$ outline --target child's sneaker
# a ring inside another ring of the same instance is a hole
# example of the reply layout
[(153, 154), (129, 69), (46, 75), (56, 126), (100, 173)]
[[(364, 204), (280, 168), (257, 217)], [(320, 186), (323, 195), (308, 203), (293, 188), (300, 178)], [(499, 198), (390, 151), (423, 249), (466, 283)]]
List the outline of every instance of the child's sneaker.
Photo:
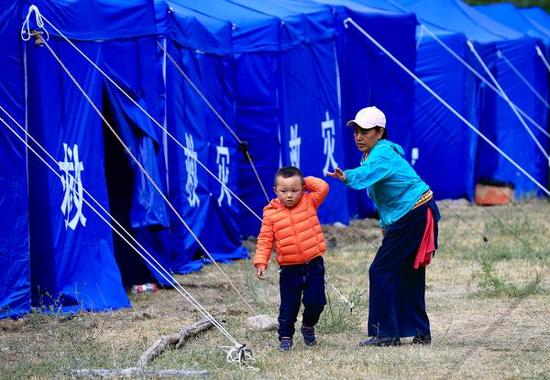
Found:
[(284, 337), (280, 339), (279, 346), (279, 351), (281, 352), (285, 352), (291, 350), (292, 346), (293, 346), (293, 342), (291, 338)]
[(303, 337), (304, 341), (304, 343), (308, 346), (313, 346), (316, 344), (315, 329), (314, 327), (310, 327), (303, 325), (302, 325), (301, 329), (301, 333)]

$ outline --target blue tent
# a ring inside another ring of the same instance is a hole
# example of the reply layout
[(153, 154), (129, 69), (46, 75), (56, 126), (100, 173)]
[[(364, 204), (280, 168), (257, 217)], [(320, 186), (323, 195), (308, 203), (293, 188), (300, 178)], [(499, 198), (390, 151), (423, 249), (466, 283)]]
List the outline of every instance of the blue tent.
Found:
[[(25, 147), (2, 122), (1, 124), (0, 145), (0, 205), (2, 209), (0, 220), (0, 266), (2, 270), (0, 276), (0, 318), (20, 316), (30, 310), (31, 301), (30, 292), (30, 265), (28, 223), (27, 189)], [(0, 106), (21, 125), (25, 126), (23, 61), (20, 39), (20, 3), (7, 0), (1, 0), (0, 5), (0, 52), (2, 59), (2, 70), (0, 70)], [(0, 119), (7, 123), (25, 139), (24, 135), (4, 112), (0, 111)]]
[[(458, 0), (446, 0), (438, 2), (438, 6), (434, 7), (433, 2), (422, 0), (398, 0), (408, 10), (416, 12), (423, 23), (451, 30), (464, 32), (468, 39), (473, 42), (476, 49), (500, 84), (513, 102), (540, 124), (545, 116), (537, 112), (535, 95), (519, 79), (503, 58), (499, 58), (499, 53), (516, 67), (533, 68), (537, 61), (535, 48), (537, 40), (517, 32), (491, 19)], [(547, 160), (528, 134), (507, 103), (484, 85), (480, 84), (477, 88), (479, 94), (477, 108), (481, 131), (537, 180), (542, 183), (547, 183)], [(524, 176), (511, 164), (486, 143), (479, 143), (476, 160), (476, 179), (486, 179), (511, 183), (515, 185), (517, 195), (521, 196), (533, 193), (541, 194), (537, 186)], [(536, 70), (528, 70), (527, 80), (534, 84)], [(480, 66), (470, 54), (470, 61), (479, 72), (484, 73)], [(545, 144), (541, 131), (533, 130), (538, 140)]]
[[(537, 43), (541, 52), (545, 52), (546, 58), (550, 57), (550, 28), (546, 34), (543, 29), (534, 24), (518, 9), (511, 4), (502, 3), (482, 6), (477, 6), (476, 9), (488, 16), (514, 29), (518, 32), (523, 33), (537, 39)], [(517, 68), (521, 75), (531, 75), (530, 85), (536, 94), (538, 99), (535, 99), (534, 112), (543, 127), (547, 125), (547, 115), (549, 108), (548, 71), (543, 62), (537, 58), (531, 66)], [(547, 139), (544, 139), (546, 148), (549, 146)]]
[[(191, 227), (195, 238), (177, 217), (171, 217), (172, 250), (171, 269), (181, 274), (201, 268), (205, 249), (218, 261), (223, 262), (229, 260), (247, 257), (247, 251), (241, 246), (239, 225), (240, 205), (231, 192), (236, 190), (239, 176), (238, 161), (238, 143), (231, 132), (208, 106), (203, 95), (228, 126), (235, 125), (234, 70), (230, 54), (232, 47), (232, 26), (230, 22), (218, 19), (201, 9), (201, 3), (188, 1), (170, 1), (167, 25), (167, 48), (169, 56), (176, 61), (178, 67), (169, 59), (166, 66), (166, 86), (167, 128), (185, 149), (172, 140), (168, 141), (168, 163), (170, 199), (187, 224)], [(179, 71), (179, 66), (201, 93), (199, 95)], [(211, 174), (204, 169), (203, 164)]]
[[(435, 192), (437, 199), (451, 199), (466, 198), (470, 200), (474, 199), (475, 164), (478, 136), (463, 125), (461, 121), (421, 86), (417, 84), (415, 94), (415, 118), (412, 136), (414, 155), (411, 160), (416, 170)], [(432, 37), (420, 33), (416, 73), (428, 86), (449, 103), (449, 105), (471, 122), (476, 124), (476, 97), (474, 77), (463, 64), (450, 54)], [(465, 37), (462, 33), (450, 32), (431, 26), (430, 30), (450, 49), (465, 60), (468, 50)]]
[[(399, 143), (405, 143), (407, 157), (420, 175), (434, 191), (437, 199), (455, 198), (464, 198), (473, 199), (475, 151), (478, 137), (463, 126), (462, 122), (458, 119), (420, 85), (416, 82), (414, 92), (414, 117), (412, 122), (405, 126), (407, 133), (407, 140)], [(433, 37), (419, 25), (416, 34), (416, 66), (414, 72), (420, 79), (441, 96), (456, 110), (470, 120), (475, 117), (473, 77), (463, 65), (446, 51)], [(432, 25), (426, 26), (437, 38), (460, 57), (465, 59), (467, 51), (464, 33), (439, 28)], [(391, 12), (410, 13), (405, 8), (392, 1), (366, 0), (356, 0), (354, 1)], [(393, 125), (389, 125), (390, 136), (393, 140)]]
[[(359, 31), (354, 27), (344, 27), (344, 20), (350, 18), (379, 42), (408, 67), (414, 70), (416, 56), (415, 43), (415, 33), (416, 21), (415, 14), (377, 9), (374, 1), (322, 0), (323, 4), (330, 4), (337, 16), (337, 43), (342, 111), (342, 124), (353, 118), (358, 110), (368, 105), (375, 105), (384, 110), (388, 119), (388, 130), (391, 126), (391, 138), (408, 149), (410, 141), (410, 126), (413, 120), (414, 81), (395, 64)], [(364, 217), (372, 214), (375, 210), (373, 203), (369, 200), (364, 192), (350, 191), (348, 200), (350, 216)], [(343, 166), (348, 168), (358, 166), (360, 155), (355, 146), (350, 129), (343, 129), (343, 145), (345, 153)]]
[[(247, 132), (255, 146), (256, 157), (269, 161), (269, 171), (264, 171), (264, 181), (270, 189), (278, 165), (291, 165), (300, 167), (305, 175), (323, 176), (325, 171), (331, 171), (343, 161), (342, 136), (342, 125), (340, 113), (339, 72), (335, 42), (336, 28), (334, 14), (329, 6), (315, 3), (289, 0), (281, 1), (272, 0), (260, 2), (249, 0), (231, 0), (231, 3), (240, 5), (242, 9), (276, 18), (275, 43), (276, 52), (270, 52), (268, 61), (264, 59), (265, 53), (260, 51), (236, 55), (236, 62), (239, 69), (237, 78), (238, 94), (243, 94), (237, 104), (240, 129)], [(321, 223), (348, 222), (346, 190), (331, 179), (326, 179), (332, 186), (328, 197), (319, 210)], [(260, 211), (266, 203), (266, 198), (257, 193), (254, 204)], [(266, 128), (258, 128), (256, 117), (261, 117), (273, 123)], [(264, 140), (266, 135), (271, 135), (274, 143), (266, 143), (274, 149), (270, 152)], [(256, 221), (251, 232), (257, 234), (260, 225)], [(257, 93), (268, 94), (266, 98), (249, 96)], [(265, 80), (258, 82), (254, 78), (265, 76)], [(252, 188), (252, 182), (244, 187)], [(266, 119), (262, 112), (268, 112)], [(255, 199), (249, 195), (246, 199)], [(266, 101), (262, 105), (260, 99)]]
[[(46, 47), (31, 42), (26, 45), (29, 65), (29, 130), (55, 159), (62, 180), (50, 172), (34, 157), (29, 158), (29, 185), (32, 289), (33, 305), (70, 311), (83, 309), (98, 311), (130, 306), (123, 284), (128, 285), (150, 279), (150, 274), (141, 260), (134, 260), (136, 256), (82, 200), (90, 198), (82, 192), (83, 187), (121, 223), (137, 236), (146, 235), (149, 227), (161, 228), (168, 225), (168, 216), (161, 198), (113, 136), (100, 116), (95, 112)], [(43, 15), (64, 34), (72, 39), (81, 51), (106, 72), (137, 102), (157, 118), (162, 110), (156, 80), (149, 73), (155, 70), (156, 43), (153, 5), (146, 1), (102, 1), (100, 6), (94, 1), (53, 2), (40, 0), (37, 5)], [(158, 132), (141, 112), (47, 24), (45, 25), (51, 36), (48, 43), (139, 161), (160, 187), (164, 186)]]

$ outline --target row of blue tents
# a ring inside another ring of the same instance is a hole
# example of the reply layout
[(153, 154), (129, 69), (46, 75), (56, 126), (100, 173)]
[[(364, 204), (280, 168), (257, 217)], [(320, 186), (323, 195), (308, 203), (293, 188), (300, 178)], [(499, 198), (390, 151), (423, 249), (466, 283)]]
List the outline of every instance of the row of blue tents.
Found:
[[(222, 262), (249, 256), (240, 240), (258, 232), (262, 209), (272, 195), (273, 174), (280, 165), (297, 165), (308, 175), (323, 176), (324, 171), (356, 166), (359, 159), (350, 131), (343, 125), (362, 107), (373, 104), (385, 111), (390, 138), (404, 146), (408, 159), (441, 199), (473, 198), (475, 183), (483, 179), (513, 183), (517, 196), (544, 195), (544, 191), (466, 125), (466, 119), (544, 187), (548, 182), (548, 67), (550, 40), (550, 17), (540, 8), (518, 9), (507, 3), (473, 8), (458, 0), (409, 0), (131, 0), (42, 0), (34, 2), (43, 19), (24, 1), (0, 0), (0, 179), (1, 183), (0, 252), (0, 318), (22, 316), (34, 307), (69, 312), (83, 309), (98, 311), (130, 306), (125, 289), (136, 283), (165, 280), (120, 237), (121, 225), (171, 273), (189, 273), (213, 259)], [(349, 223), (350, 218), (370, 216), (375, 209), (363, 193), (350, 192), (330, 178), (331, 191), (319, 214), (323, 223)], [(413, 72), (465, 119), (460, 120), (402, 68)], [(372, 40), (388, 50), (385, 54)], [(497, 94), (499, 85), (506, 96)]]

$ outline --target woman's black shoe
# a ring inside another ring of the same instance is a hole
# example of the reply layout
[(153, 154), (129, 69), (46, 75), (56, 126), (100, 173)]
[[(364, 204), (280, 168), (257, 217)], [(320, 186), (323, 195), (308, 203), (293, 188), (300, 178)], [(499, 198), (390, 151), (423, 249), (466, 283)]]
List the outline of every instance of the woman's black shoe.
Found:
[(400, 343), (400, 339), (395, 337), (372, 337), (367, 339), (360, 342), (359, 345), (362, 346), (375, 346), (379, 347), (394, 346), (398, 346), (402, 343)]
[(413, 344), (430, 345), (431, 343), (431, 335), (429, 334), (425, 335), (421, 334), (418, 334), (413, 338), (412, 343)]

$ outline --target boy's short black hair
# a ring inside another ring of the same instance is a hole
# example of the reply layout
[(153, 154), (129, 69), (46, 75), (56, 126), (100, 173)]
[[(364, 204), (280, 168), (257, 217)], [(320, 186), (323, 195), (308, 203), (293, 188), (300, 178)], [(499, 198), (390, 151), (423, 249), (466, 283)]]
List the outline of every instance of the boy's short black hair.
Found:
[(278, 185), (277, 184), (276, 181), (278, 177), (289, 178), (295, 176), (301, 177), (300, 178), (303, 185), (304, 181), (304, 178), (302, 172), (297, 167), (291, 166), (286, 166), (288, 167), (283, 167), (278, 170), (275, 175), (274, 182), (274, 186)]

